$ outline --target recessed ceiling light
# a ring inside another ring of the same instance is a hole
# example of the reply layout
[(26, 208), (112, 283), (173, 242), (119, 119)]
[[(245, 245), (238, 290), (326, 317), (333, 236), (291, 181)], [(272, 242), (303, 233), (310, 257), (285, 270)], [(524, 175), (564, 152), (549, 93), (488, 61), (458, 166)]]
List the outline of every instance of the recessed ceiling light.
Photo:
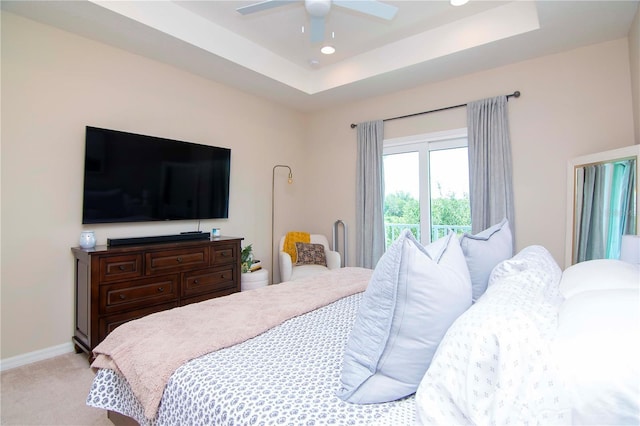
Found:
[(450, 4), (453, 6), (461, 6), (467, 3), (468, 3), (469, 0), (450, 0)]
[(336, 49), (332, 46), (330, 46), (328, 45), (321, 48), (321, 53), (322, 53), (326, 55), (330, 55), (334, 53)]

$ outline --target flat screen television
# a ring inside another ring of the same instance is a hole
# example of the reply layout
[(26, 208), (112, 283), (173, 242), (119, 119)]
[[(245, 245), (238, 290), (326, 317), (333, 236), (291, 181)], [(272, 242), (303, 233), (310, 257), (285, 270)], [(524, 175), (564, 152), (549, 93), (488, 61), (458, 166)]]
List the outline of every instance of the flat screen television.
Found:
[(230, 149), (86, 126), (82, 223), (87, 224), (228, 218), (230, 169)]

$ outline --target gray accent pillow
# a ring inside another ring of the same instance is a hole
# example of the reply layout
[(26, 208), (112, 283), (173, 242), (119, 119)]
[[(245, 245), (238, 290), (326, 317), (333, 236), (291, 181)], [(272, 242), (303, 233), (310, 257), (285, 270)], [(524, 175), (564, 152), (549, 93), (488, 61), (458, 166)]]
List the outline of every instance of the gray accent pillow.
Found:
[(477, 301), (487, 289), (489, 278), (494, 267), (504, 260), (510, 259), (513, 255), (513, 240), (508, 220), (505, 218), (499, 223), (475, 235), (465, 233), (460, 239), (460, 245), (465, 257), (471, 278), (472, 286), (473, 290), (472, 294), (473, 302)]
[(343, 400), (354, 403), (379, 403), (395, 400), (414, 393), (426, 371), (439, 344), (449, 327), (471, 304), (471, 284), (468, 270), (458, 240), (453, 233), (424, 248), (409, 231), (405, 230), (387, 250), (377, 264), (369, 284), (363, 296), (357, 316), (346, 346), (341, 375), (341, 387), (337, 394)]

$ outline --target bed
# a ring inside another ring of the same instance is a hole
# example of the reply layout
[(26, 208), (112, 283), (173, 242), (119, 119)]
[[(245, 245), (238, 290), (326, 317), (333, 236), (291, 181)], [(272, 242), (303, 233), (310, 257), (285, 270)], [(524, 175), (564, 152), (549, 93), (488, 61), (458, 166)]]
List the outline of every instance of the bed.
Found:
[[(96, 376), (86, 403), (143, 425), (271, 425), (370, 424), (387, 425), (442, 424), (639, 424), (640, 377), (636, 360), (640, 358), (638, 305), (639, 267), (619, 261), (588, 261), (562, 271), (545, 248), (531, 245), (512, 257), (504, 223), (465, 241), (452, 234), (424, 248), (406, 232), (385, 253), (374, 271), (360, 268), (342, 268), (298, 281), (270, 286), (159, 313), (119, 326), (95, 349)], [(184, 325), (183, 333), (165, 329), (167, 321)], [(598, 307), (599, 321), (590, 313)]]

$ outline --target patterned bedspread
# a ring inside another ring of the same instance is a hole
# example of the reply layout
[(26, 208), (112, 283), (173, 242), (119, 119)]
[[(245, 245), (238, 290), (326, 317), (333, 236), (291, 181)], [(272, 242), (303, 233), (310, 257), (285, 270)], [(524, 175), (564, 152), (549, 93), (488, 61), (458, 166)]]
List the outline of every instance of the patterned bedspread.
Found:
[(142, 425), (294, 425), (355, 424), (409, 425), (414, 423), (415, 406), (413, 397), (385, 404), (361, 405), (346, 403), (335, 396), (339, 381), (344, 348), (362, 297), (361, 293), (340, 300), (328, 306), (290, 320), (259, 336), (232, 347), (217, 351), (186, 363), (173, 374), (165, 390), (157, 416), (151, 423), (144, 418), (142, 406), (137, 402), (126, 382), (114, 370), (99, 370), (86, 403), (91, 406), (116, 411), (135, 419)]

